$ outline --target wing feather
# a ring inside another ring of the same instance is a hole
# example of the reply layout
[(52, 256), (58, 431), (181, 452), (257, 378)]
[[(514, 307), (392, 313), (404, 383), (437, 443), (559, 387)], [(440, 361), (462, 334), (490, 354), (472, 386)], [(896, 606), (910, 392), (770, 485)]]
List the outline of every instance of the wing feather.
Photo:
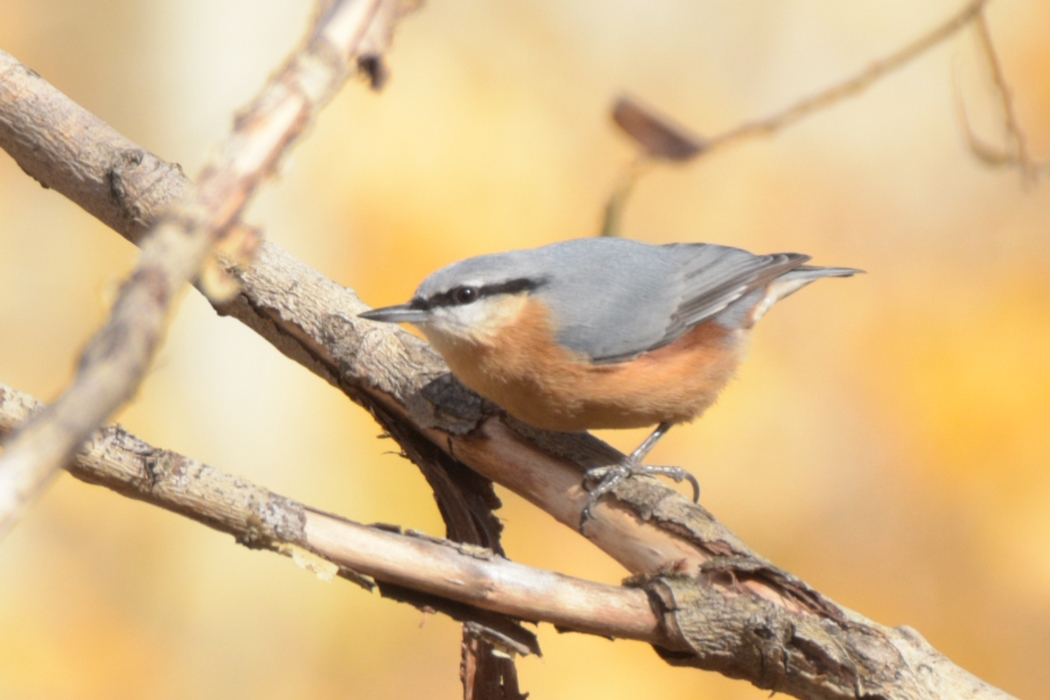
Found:
[(599, 362), (617, 362), (626, 360), (667, 345), (686, 334), (689, 330), (720, 313), (736, 301), (784, 274), (803, 265), (810, 257), (802, 254), (790, 253), (757, 256), (741, 249), (707, 244), (670, 244), (663, 247), (680, 268), (681, 298), (670, 317), (663, 334), (660, 338), (630, 352), (594, 359)]

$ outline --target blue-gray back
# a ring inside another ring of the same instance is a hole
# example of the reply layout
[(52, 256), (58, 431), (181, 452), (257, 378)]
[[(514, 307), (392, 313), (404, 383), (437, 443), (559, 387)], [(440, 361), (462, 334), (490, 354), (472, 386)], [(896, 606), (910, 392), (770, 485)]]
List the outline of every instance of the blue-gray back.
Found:
[(531, 294), (550, 308), (560, 343), (599, 362), (622, 361), (672, 342), (698, 324), (715, 316), (742, 297), (806, 262), (808, 256), (792, 253), (758, 256), (737, 248), (706, 244), (653, 245), (617, 238), (590, 238), (567, 241), (535, 249), (476, 257), (453, 264), (426, 278), (416, 295), (425, 298), (461, 285), (497, 285), (513, 280), (530, 280), (537, 283)]

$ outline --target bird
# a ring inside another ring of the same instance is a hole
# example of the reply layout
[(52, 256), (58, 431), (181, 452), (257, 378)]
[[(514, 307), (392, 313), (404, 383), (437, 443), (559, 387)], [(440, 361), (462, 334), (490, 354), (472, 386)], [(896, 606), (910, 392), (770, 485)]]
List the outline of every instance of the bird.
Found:
[(583, 484), (589, 490), (579, 526), (581, 533), (599, 500), (625, 479), (636, 474), (660, 475), (691, 482), (695, 502), (699, 500), (699, 482), (685, 469), (642, 464), (645, 457), (672, 426), (698, 418), (713, 404), (743, 358), (753, 326), (778, 300), (823, 277), (847, 277), (864, 271), (851, 268), (810, 266), (810, 256), (794, 253), (756, 255), (739, 248), (705, 243), (652, 244), (621, 238), (597, 237), (564, 241), (537, 248), (472, 257), (446, 266), (424, 279), (408, 303), (363, 312), (358, 316), (371, 321), (414, 324), (444, 359), (455, 378), (514, 417), (536, 428), (565, 432), (657, 426), (647, 439), (621, 462), (587, 470)]

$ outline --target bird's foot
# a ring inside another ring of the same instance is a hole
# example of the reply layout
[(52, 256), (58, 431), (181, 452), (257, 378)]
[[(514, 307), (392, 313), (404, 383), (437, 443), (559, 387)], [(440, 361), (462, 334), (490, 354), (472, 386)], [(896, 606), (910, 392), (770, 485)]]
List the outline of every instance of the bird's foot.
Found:
[[(641, 464), (634, 456), (628, 456), (616, 464), (592, 468), (584, 473), (584, 487), (588, 489), (587, 502), (581, 512), (579, 527), (581, 534), (587, 521), (593, 518), (593, 509), (597, 502), (628, 477), (637, 475), (662, 476), (672, 479), (677, 483), (687, 481), (693, 486), (693, 501), (699, 503), (700, 487), (696, 478), (689, 472), (679, 467), (659, 466)], [(594, 487), (587, 487), (593, 483)]]

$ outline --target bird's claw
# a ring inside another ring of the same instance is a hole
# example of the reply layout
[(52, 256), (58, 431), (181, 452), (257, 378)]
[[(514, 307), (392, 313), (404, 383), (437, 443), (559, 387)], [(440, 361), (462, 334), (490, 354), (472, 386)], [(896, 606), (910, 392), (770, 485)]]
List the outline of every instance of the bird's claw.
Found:
[(586, 489), (590, 483), (598, 482), (593, 488), (588, 488), (587, 502), (581, 512), (581, 517), (578, 529), (582, 534), (587, 521), (593, 518), (593, 508), (601, 499), (619, 484), (630, 476), (639, 475), (668, 477), (677, 483), (688, 481), (693, 489), (693, 503), (699, 503), (700, 487), (697, 479), (689, 472), (679, 467), (659, 466), (640, 464), (630, 456), (616, 464), (597, 467), (585, 472), (583, 482)]
[(684, 481), (688, 481), (692, 487), (693, 491), (693, 503), (699, 503), (700, 493), (700, 486), (696, 477), (683, 468), (677, 467), (648, 466), (645, 473), (653, 475), (661, 475), (671, 479), (677, 483)]

